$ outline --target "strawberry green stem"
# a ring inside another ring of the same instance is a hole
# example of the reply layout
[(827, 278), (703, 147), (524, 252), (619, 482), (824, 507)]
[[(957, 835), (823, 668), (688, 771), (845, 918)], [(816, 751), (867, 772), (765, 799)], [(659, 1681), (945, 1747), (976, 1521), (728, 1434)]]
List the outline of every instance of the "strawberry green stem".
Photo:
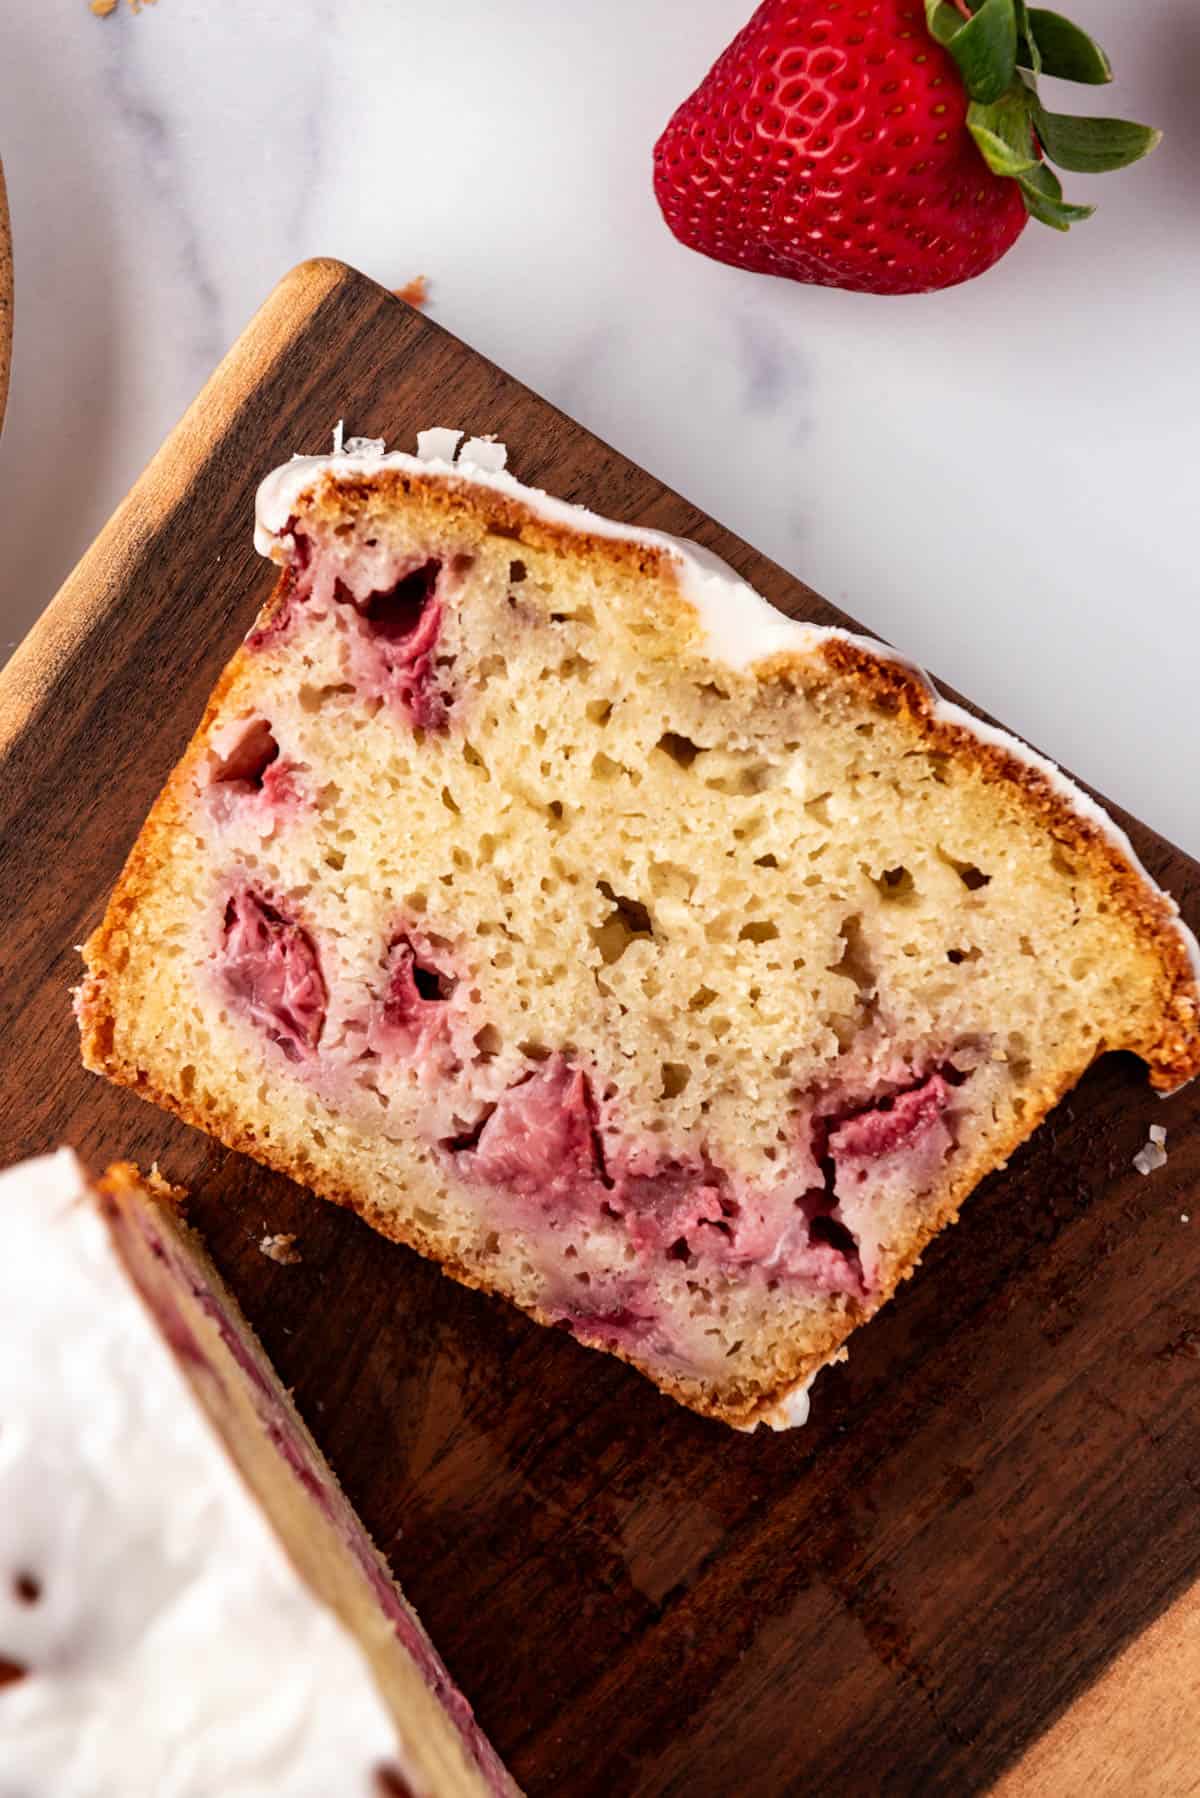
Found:
[(924, 0), (928, 30), (956, 61), (968, 95), (967, 127), (991, 172), (1017, 181), (1028, 211), (1039, 221), (1060, 230), (1089, 215), (1094, 208), (1069, 204), (1050, 165), (1090, 174), (1124, 167), (1153, 151), (1162, 134), (1149, 127), (1120, 119), (1056, 114), (1044, 108), (1036, 87), (1039, 74), (1095, 85), (1111, 81), (1113, 69), (1103, 51), (1088, 35), (1060, 14), (1024, 0)]

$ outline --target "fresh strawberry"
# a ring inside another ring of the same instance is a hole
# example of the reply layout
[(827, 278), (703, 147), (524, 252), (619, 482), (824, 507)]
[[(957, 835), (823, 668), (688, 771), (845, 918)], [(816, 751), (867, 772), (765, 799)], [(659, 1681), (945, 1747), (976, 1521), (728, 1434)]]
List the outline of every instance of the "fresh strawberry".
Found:
[(884, 294), (923, 292), (955, 285), (984, 271), (1011, 247), (1030, 215), (1063, 230), (1093, 209), (1069, 205), (1045, 159), (1087, 171), (1123, 166), (1154, 147), (1159, 134), (1123, 121), (1067, 118), (1044, 111), (1035, 89), (1038, 71), (1092, 83), (1112, 79), (1104, 52), (1065, 18), (1014, 0), (766, 0), (671, 119), (655, 149), (655, 191), (667, 224), (681, 241), (721, 261), (810, 283)]

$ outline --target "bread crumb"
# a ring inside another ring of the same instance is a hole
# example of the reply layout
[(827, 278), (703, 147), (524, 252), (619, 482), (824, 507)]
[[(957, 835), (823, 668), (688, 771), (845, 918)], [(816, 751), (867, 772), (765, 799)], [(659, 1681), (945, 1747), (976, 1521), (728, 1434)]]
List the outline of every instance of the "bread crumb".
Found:
[(258, 1245), (260, 1252), (266, 1257), (280, 1264), (286, 1265), (299, 1264), (303, 1258), (295, 1246), (296, 1238), (294, 1233), (265, 1234)]
[(404, 285), (392, 291), (394, 295), (419, 309), (425, 306), (428, 298), (428, 285), (425, 275), (416, 275)]
[(1166, 1128), (1155, 1123), (1148, 1128), (1148, 1141), (1133, 1159), (1133, 1164), (1139, 1173), (1146, 1176), (1164, 1166), (1168, 1159), (1165, 1146), (1167, 1135)]
[(1167, 1158), (1159, 1146), (1148, 1143), (1133, 1159), (1133, 1166), (1141, 1175), (1146, 1176), (1164, 1166)]
[[(108, 17), (115, 11), (119, 0), (90, 0), (90, 11), (97, 17)], [(135, 13), (139, 13), (144, 4), (155, 4), (157, 0), (128, 0), (129, 7)]]

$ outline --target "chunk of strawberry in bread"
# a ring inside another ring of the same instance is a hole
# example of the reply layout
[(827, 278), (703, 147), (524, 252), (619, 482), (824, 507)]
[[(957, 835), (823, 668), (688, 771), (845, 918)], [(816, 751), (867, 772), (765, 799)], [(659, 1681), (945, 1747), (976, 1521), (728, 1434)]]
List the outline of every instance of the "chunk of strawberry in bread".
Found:
[(246, 887), (233, 889), (226, 905), (219, 964), (227, 998), (294, 1062), (316, 1050), (320, 1040), (326, 1009), (326, 994), (315, 947), (307, 933)]
[(220, 681), (197, 736), (154, 809), (86, 957), (79, 1007), (85, 1061), (439, 1259), (449, 1271), (628, 1359), (681, 1401), (738, 1426), (796, 1420), (805, 1385), (913, 1269), (925, 1244), (1104, 1049), (1131, 1048), (1166, 1089), (1200, 1068), (1194, 943), (1106, 816), (1047, 762), (939, 700), (920, 673), (860, 637), (789, 623), (704, 552), (564, 506), (511, 480), (498, 445), (431, 432), (416, 459), (371, 446), (282, 468), (260, 493), (260, 545), (282, 565), (276, 594)]

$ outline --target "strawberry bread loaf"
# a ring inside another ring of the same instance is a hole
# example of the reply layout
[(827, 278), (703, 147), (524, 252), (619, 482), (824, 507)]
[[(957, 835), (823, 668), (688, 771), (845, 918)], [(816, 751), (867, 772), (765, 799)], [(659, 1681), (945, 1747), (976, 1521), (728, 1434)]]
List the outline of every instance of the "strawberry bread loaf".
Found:
[(360, 1523), (203, 1248), (179, 1215), (180, 1193), (122, 1163), (96, 1189), (66, 1149), (0, 1174), (5, 1251), (0, 1261), (0, 1297), (7, 1334), (0, 1379), (0, 1789), (9, 1798), (519, 1798), (518, 1793)]
[(282, 467), (260, 488), (258, 545), (282, 568), (275, 594), (220, 679), (198, 732), (155, 806), (86, 954), (78, 1005), (85, 1063), (317, 1190), (466, 1280), (627, 1359), (683, 1403), (740, 1427), (800, 1421), (809, 1380), (912, 1271), (927, 1243), (1103, 1050), (1132, 1049), (1163, 1091), (1200, 1069), (1195, 943), (1104, 813), (1039, 756), (939, 699), (919, 671), (863, 637), (788, 621), (703, 550), (548, 499), (505, 473), (503, 446), (441, 430), (422, 433), (415, 458), (364, 441)]

